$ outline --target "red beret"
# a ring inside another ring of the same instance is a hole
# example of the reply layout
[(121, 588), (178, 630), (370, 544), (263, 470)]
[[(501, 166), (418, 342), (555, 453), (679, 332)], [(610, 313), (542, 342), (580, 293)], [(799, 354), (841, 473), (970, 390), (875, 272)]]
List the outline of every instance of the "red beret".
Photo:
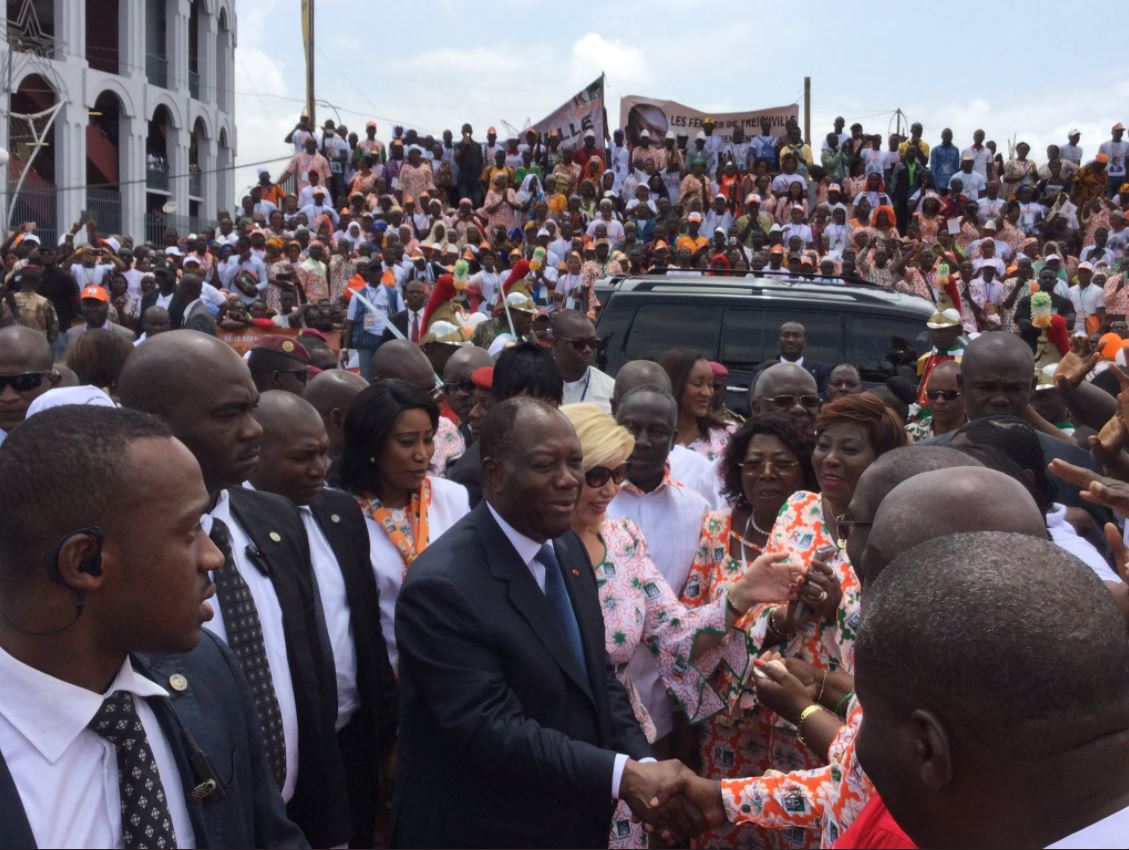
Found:
[(304, 365), (309, 366), (311, 362), (309, 354), (306, 348), (289, 336), (271, 334), (263, 336), (251, 351), (252, 359), (257, 351), (267, 351), (279, 353), (296, 360)]
[(474, 370), (471, 375), (471, 382), (478, 388), (485, 390), (491, 390), (493, 381), (493, 372), (494, 370), (492, 366), (480, 367)]

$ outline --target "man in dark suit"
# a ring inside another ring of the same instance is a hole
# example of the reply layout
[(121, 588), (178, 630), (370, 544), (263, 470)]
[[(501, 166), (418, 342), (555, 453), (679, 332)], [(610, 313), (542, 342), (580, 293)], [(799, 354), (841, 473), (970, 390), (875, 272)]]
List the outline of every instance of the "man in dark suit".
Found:
[(288, 820), (268, 765), (251, 691), (232, 652), (200, 626), (213, 616), (211, 571), (221, 567), (224, 557), (199, 526), (209, 498), (193, 454), (158, 420), (136, 411), (90, 406), (65, 406), (42, 412), (15, 429), (0, 451), (0, 641), (0, 667), (5, 685), (0, 694), (0, 847), (49, 847), (308, 847), (299, 829)]
[[(423, 324), (423, 315), (428, 297), (428, 290), (425, 281), (414, 279), (407, 282), (404, 289), (404, 301), (406, 309), (393, 314), (389, 319), (403, 337), (417, 344), (427, 332)], [(386, 328), (383, 334), (383, 341), (388, 341), (396, 338), (395, 334)]]
[(156, 306), (163, 306), (169, 312), (173, 327), (178, 326), (183, 312), (183, 305), (174, 304), (177, 285), (175, 273), (166, 263), (160, 262), (153, 267), (152, 273), (156, 286), (142, 295), (139, 312), (142, 316), (149, 307)]
[(807, 371), (815, 379), (818, 393), (821, 397), (825, 396), (827, 379), (830, 373), (830, 366), (804, 357), (806, 344), (805, 327), (798, 322), (790, 321), (781, 325), (778, 338), (779, 358), (762, 362), (754, 369), (751, 386), (755, 386), (756, 381), (761, 373), (776, 363), (794, 363)]
[(254, 416), (263, 428), (261, 460), (249, 478), (256, 489), (282, 495), (297, 505), (308, 534), (321, 604), (334, 657), (337, 691), (337, 736), (345, 769), (353, 827), (349, 845), (368, 848), (372, 844), (382, 792), (390, 797), (392, 755), (396, 738), (397, 714), (396, 685), (379, 619), (379, 601), (364, 515), (352, 495), (324, 487), (329, 440), (317, 410), (304, 399), (283, 390), (263, 392)]
[(244, 360), (222, 341), (199, 332), (179, 330), (161, 334), (136, 349), (123, 370), (118, 387), (123, 405), (150, 412), (166, 423), (198, 460), (210, 499), (203, 526), (225, 553), (225, 567), (215, 573), (218, 607), (209, 629), (231, 646), (252, 686), (267, 754), (289, 814), (316, 847), (344, 844), (351, 835), (347, 792), (334, 729), (337, 712), (335, 673), (325, 625), (319, 606), (307, 532), (293, 504), (283, 497), (240, 487), (259, 462), (261, 429), (252, 414), (259, 395)]
[(687, 769), (678, 762), (640, 763), (651, 755), (624, 691), (609, 664), (594, 573), (582, 543), (569, 529), (583, 474), (580, 444), (570, 424), (559, 412), (534, 398), (520, 397), (496, 405), (484, 421), (480, 439), (486, 500), (422, 553), (410, 569), (397, 604), (395, 626), (400, 655), (400, 760), (393, 807), (393, 846), (606, 847), (614, 799), (624, 799), (638, 815), (672, 825), (686, 835), (705, 825), (701, 815), (680, 802), (670, 809), (652, 810), (648, 803), (661, 785), (678, 780)]

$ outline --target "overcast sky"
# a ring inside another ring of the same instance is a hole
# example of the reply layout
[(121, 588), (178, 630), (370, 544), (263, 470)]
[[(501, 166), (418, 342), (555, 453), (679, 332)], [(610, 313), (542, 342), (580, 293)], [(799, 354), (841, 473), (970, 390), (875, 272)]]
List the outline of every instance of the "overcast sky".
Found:
[[(1012, 3), (954, 2), (927, 5), (807, 4), (682, 0), (659, 0), (561, 4), (529, 0), (377, 2), (370, 0), (316, 0), (316, 94), (338, 108), (318, 107), (318, 123), (330, 116), (362, 134), (367, 119), (379, 122), (379, 136), (387, 141), (394, 123), (436, 134), (471, 121), (479, 138), (490, 124), (520, 126), (543, 117), (604, 71), (610, 125), (618, 124), (619, 97), (632, 94), (676, 100), (706, 111), (756, 109), (802, 101), (803, 76), (812, 76), (812, 136), (820, 138), (837, 114), (874, 132), (891, 130), (895, 108), (925, 125), (925, 140), (934, 143), (945, 125), (953, 128), (957, 145), (966, 146), (975, 127), (983, 127), (1006, 154), (1008, 139), (1029, 141), (1034, 159), (1043, 161), (1047, 143), (1064, 141), (1068, 128), (1079, 127), (1086, 156), (1092, 155), (1115, 121), (1129, 121), (1129, 59), (1117, 42), (1126, 29), (1117, 4), (1043, 2)], [(276, 175), (290, 151), (282, 141), (304, 107), (305, 75), (298, 0), (239, 0), (236, 62), (237, 190), (255, 181), (255, 163), (267, 160)]]

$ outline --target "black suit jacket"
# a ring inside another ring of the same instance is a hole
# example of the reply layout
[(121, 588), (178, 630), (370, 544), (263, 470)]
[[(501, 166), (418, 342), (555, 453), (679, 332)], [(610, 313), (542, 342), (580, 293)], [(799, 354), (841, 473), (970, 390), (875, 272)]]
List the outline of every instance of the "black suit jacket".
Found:
[(286, 809), (314, 846), (323, 847), (347, 843), (350, 833), (350, 818), (344, 772), (335, 734), (337, 708), (335, 672), (310, 561), (308, 537), (297, 510), (289, 500), (275, 494), (239, 487), (228, 489), (232, 514), (262, 554), (260, 561), (268, 573), (282, 609), (286, 646), (293, 686), (299, 732), (299, 765), (296, 789)]
[[(391, 315), (388, 320), (390, 324), (394, 325), (404, 337), (408, 337), (408, 327), (407, 322), (408, 314), (407, 310), (403, 310)], [(382, 337), (385, 342), (398, 338), (389, 330), (385, 329)], [(422, 339), (423, 330), (421, 325), (420, 335)]]
[(477, 506), (482, 501), (483, 489), (483, 473), (481, 463), (480, 445), (476, 442), (469, 445), (463, 455), (456, 459), (447, 472), (448, 479), (465, 487), (468, 491), (469, 503), (472, 508)]
[[(831, 370), (830, 366), (811, 359), (805, 356), (802, 366), (816, 381), (818, 394), (822, 397), (826, 398), (826, 386)], [(752, 386), (754, 387), (759, 375), (772, 366), (781, 363), (778, 356), (770, 360), (766, 360), (755, 367), (752, 373)]]
[(622, 688), (609, 664), (595, 577), (584, 547), (572, 531), (554, 541), (582, 638), (588, 669), (583, 671), (568, 649), (565, 634), (537, 583), (483, 503), (427, 548), (415, 562), (398, 599), (395, 622), (400, 661), (401, 701), (399, 767), (394, 800), (392, 844), (398, 847), (606, 847), (612, 810), (611, 783), (616, 752), (640, 759), (651, 754)]
[[(179, 768), (179, 776), (186, 795), (209, 778), (217, 781), (218, 789), (198, 802), (188, 801), (187, 805), (197, 847), (240, 847), (293, 848), (309, 846), (298, 827), (289, 820), (266, 760), (253, 699), (232, 651), (208, 631), (202, 629), (200, 643), (192, 652), (173, 655), (131, 655), (134, 670), (165, 688), (171, 697), (146, 699), (155, 714)], [(0, 753), (0, 848), (31, 847), (36, 846), (17, 788)], [(173, 673), (183, 676), (188, 686), (181, 692), (168, 685)], [(199, 753), (205, 754), (211, 770), (199, 768)]]
[[(167, 309), (170, 315), (170, 327), (175, 329), (180, 327), (185, 305), (180, 303), (174, 296)], [(143, 316), (145, 311), (151, 306), (155, 306), (158, 299), (161, 295), (159, 289), (154, 288), (142, 295), (139, 310), (139, 318)], [(135, 336), (140, 336), (141, 328), (139, 321)]]
[(363, 514), (355, 499), (346, 492), (326, 488), (311, 508), (335, 555), (344, 579), (357, 664), (357, 686), (361, 705), (347, 725), (338, 733), (348, 789), (352, 822), (351, 846), (371, 847), (378, 813), (381, 762), (395, 743), (398, 718), (397, 687), (380, 624), (378, 590), (371, 561), (367, 529)]

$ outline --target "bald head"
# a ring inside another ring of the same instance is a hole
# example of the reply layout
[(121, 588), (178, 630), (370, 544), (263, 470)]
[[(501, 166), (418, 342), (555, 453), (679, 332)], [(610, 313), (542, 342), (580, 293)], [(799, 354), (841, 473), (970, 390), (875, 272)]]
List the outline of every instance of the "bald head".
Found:
[(759, 375), (754, 388), (754, 399), (765, 399), (787, 394), (797, 395), (817, 393), (818, 389), (814, 377), (802, 367), (792, 363), (778, 363), (769, 367)]
[(443, 377), (445, 383), (452, 383), (469, 380), (470, 376), (477, 368), (493, 366), (493, 361), (487, 350), (477, 346), (464, 346), (457, 349), (448, 360), (444, 368)]
[(860, 477), (846, 513), (850, 520), (860, 523), (851, 531), (847, 540), (847, 551), (850, 561), (861, 581), (865, 552), (869, 541), (871, 525), (879, 507), (894, 488), (913, 477), (923, 473), (946, 469), (954, 469), (954, 476), (964, 472), (959, 467), (983, 467), (980, 462), (966, 453), (947, 446), (923, 445), (900, 447), (885, 453), (869, 465)]
[(213, 336), (196, 331), (178, 330), (164, 333), (147, 340), (127, 359), (119, 380), (119, 397), (123, 405), (162, 417), (173, 407), (183, 404), (200, 404), (209, 400), (218, 386), (234, 377), (250, 379), (250, 372), (245, 362), (230, 346)]
[(11, 375), (34, 372), (40, 373), (38, 386), (18, 390), (10, 385), (0, 389), (0, 429), (10, 430), (25, 418), (28, 406), (38, 396), (57, 385), (59, 381), (59, 373), (52, 370), (52, 353), (50, 344), (43, 333), (20, 325), (11, 325), (0, 329), (0, 374)]
[(983, 333), (970, 343), (963, 356), (959, 380), (968, 419), (974, 419), (997, 414), (1022, 416), (1033, 392), (1034, 378), (1034, 356), (1026, 342), (1019, 336), (1003, 332)]
[(663, 388), (670, 394), (672, 387), (669, 376), (665, 370), (656, 362), (645, 360), (634, 360), (626, 363), (621, 367), (616, 376), (611, 404), (613, 414), (625, 394), (636, 387), (645, 386), (657, 386)]
[(302, 397), (313, 406), (320, 416), (329, 439), (329, 454), (330, 458), (340, 456), (344, 443), (343, 427), (345, 416), (353, 400), (368, 384), (360, 375), (344, 370), (335, 369), (323, 372), (313, 377), (308, 383)]
[(373, 381), (384, 379), (400, 379), (412, 384), (429, 393), (435, 386), (435, 377), (430, 362), (418, 346), (406, 340), (395, 339), (384, 343), (377, 349), (372, 359), (372, 371)]
[(261, 448), (262, 459), (248, 478), (257, 489), (282, 495), (299, 505), (311, 504), (323, 489), (327, 466), (328, 438), (320, 416), (313, 406), (296, 394), (280, 390), (272, 390), (261, 394), (254, 416), (262, 428)]
[(1011, 532), (1047, 539), (1047, 531), (1044, 516), (1025, 487), (1012, 477), (985, 467), (935, 470), (916, 475), (893, 488), (881, 502), (875, 515), (867, 547), (862, 557), (862, 572), (868, 584), (874, 582), (885, 567), (898, 556), (924, 541), (956, 533), (984, 531)]

